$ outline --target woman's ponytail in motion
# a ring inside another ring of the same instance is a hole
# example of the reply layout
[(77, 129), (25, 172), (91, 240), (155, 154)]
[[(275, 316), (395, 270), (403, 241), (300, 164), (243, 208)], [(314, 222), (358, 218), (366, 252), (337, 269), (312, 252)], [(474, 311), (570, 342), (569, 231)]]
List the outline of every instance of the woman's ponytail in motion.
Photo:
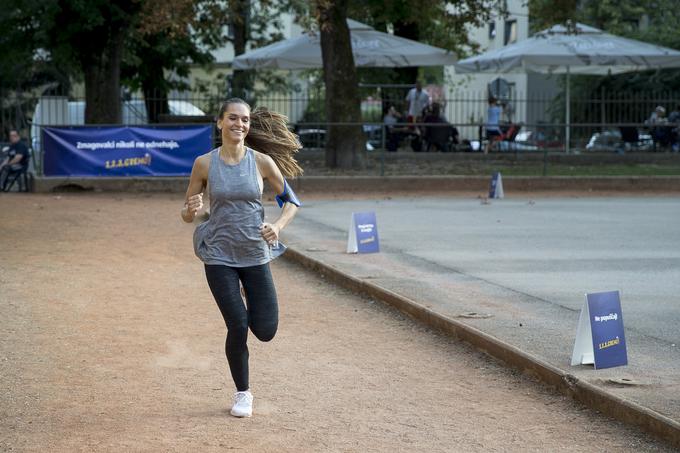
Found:
[(293, 156), (302, 146), (296, 134), (290, 131), (287, 126), (288, 118), (283, 114), (272, 112), (265, 108), (259, 107), (250, 112), (250, 129), (245, 139), (245, 144), (251, 148), (268, 155), (274, 160), (284, 177), (289, 178), (294, 178), (302, 174), (303, 170)]

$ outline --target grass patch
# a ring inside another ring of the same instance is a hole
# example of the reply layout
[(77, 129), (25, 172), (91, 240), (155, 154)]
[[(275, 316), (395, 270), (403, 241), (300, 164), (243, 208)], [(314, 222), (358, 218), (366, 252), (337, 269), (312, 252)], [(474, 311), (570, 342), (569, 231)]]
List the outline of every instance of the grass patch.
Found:
[[(576, 166), (563, 164), (549, 163), (546, 167), (546, 176), (680, 176), (680, 165), (638, 164), (597, 164), (585, 166), (581, 165)], [(480, 173), (469, 173), (472, 174), (486, 174), (492, 171), (500, 171), (508, 175), (525, 176), (542, 176), (544, 171), (542, 163), (539, 165), (520, 165), (516, 166), (512, 165), (498, 166), (488, 167)]]
[(487, 176), (497, 170), (508, 176), (572, 176), (577, 177), (620, 176), (680, 176), (680, 158), (661, 162), (623, 162), (611, 161), (593, 162), (592, 157), (586, 157), (581, 161), (572, 162), (548, 161), (546, 165), (542, 160), (495, 158), (492, 154), (487, 158), (477, 155), (466, 159), (441, 157), (441, 159), (427, 159), (405, 156), (395, 159), (386, 159), (382, 164), (378, 156), (369, 156), (365, 170), (343, 170), (326, 168), (321, 154), (313, 159), (300, 159), (306, 176), (375, 176), (383, 174), (387, 176)]

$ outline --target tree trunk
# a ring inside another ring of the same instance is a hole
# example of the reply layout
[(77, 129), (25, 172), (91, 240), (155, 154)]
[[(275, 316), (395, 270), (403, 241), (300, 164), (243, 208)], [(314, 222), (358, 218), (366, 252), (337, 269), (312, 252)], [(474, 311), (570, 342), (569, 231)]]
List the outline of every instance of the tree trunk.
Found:
[(121, 58), (123, 49), (123, 30), (111, 37), (108, 45), (101, 54), (93, 55), (88, 55), (88, 61), (82, 63), (84, 71), (86, 97), (85, 118), (85, 124), (119, 124), (121, 120), (120, 75)]
[(146, 63), (148, 65), (145, 71), (145, 76), (142, 81), (142, 89), (149, 123), (158, 123), (160, 115), (166, 115), (170, 113), (168, 101), (168, 93), (167, 84), (165, 80), (162, 58), (155, 59), (148, 53)]
[[(409, 39), (415, 41), (420, 41), (418, 24), (415, 22), (408, 22), (398, 21), (394, 23), (394, 34), (397, 36)], [(404, 67), (400, 68), (395, 68), (395, 70), (398, 75), (398, 83), (403, 84), (409, 84), (414, 85), (418, 76), (419, 67)]]
[[(360, 100), (357, 75), (351, 47), (350, 35), (346, 20), (348, 0), (318, 0), (317, 7), (321, 42), (324, 80), (326, 88), (325, 100), (327, 121), (331, 123), (361, 122)], [(365, 151), (366, 141), (361, 124), (348, 126), (340, 125), (330, 125), (327, 132), (325, 156), (327, 167), (346, 169), (363, 169), (365, 165)]]
[[(235, 56), (245, 53), (246, 49), (246, 44), (249, 39), (249, 24), (248, 24), (250, 8), (250, 0), (232, 0), (230, 4), (231, 6), (233, 20), (231, 22), (233, 34), (232, 44), (233, 44)], [(242, 98), (248, 102), (253, 103), (252, 94), (252, 71), (246, 71), (237, 69), (233, 71), (231, 83), (231, 96)]]

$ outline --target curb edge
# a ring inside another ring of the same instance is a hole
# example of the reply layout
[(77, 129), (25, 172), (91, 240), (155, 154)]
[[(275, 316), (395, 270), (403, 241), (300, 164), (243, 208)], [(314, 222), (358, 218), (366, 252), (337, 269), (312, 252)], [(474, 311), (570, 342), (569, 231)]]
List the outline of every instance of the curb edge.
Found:
[(466, 324), (447, 317), (423, 306), (410, 299), (375, 284), (356, 278), (320, 261), (289, 247), (283, 257), (308, 269), (316, 271), (328, 277), (330, 281), (342, 287), (374, 298), (401, 311), (417, 321), (446, 334), (468, 343), (477, 349), (503, 362), (508, 366), (537, 379), (589, 407), (617, 420), (637, 427), (680, 449), (680, 423), (655, 411), (613, 394), (556, 367), (507, 343)]

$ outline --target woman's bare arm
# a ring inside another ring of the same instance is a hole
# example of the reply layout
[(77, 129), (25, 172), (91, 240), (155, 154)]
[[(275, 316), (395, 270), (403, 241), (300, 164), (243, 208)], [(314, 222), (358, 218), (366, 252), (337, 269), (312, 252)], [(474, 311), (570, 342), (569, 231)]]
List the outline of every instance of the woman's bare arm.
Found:
[(208, 154), (197, 157), (192, 168), (190, 179), (185, 198), (185, 203), (181, 211), (181, 217), (185, 222), (190, 223), (194, 220), (196, 213), (203, 207), (202, 195), (207, 183), (207, 179), (209, 163)]
[[(279, 216), (272, 224), (264, 223), (262, 230), (262, 236), (267, 242), (272, 243), (278, 240), (280, 231), (289, 224), (297, 213), (298, 206), (287, 201), (283, 206)], [(284, 191), (284, 178), (279, 169), (276, 165), (272, 158), (262, 153), (258, 153), (258, 168), (262, 176), (271, 186), (275, 193), (280, 194)]]

